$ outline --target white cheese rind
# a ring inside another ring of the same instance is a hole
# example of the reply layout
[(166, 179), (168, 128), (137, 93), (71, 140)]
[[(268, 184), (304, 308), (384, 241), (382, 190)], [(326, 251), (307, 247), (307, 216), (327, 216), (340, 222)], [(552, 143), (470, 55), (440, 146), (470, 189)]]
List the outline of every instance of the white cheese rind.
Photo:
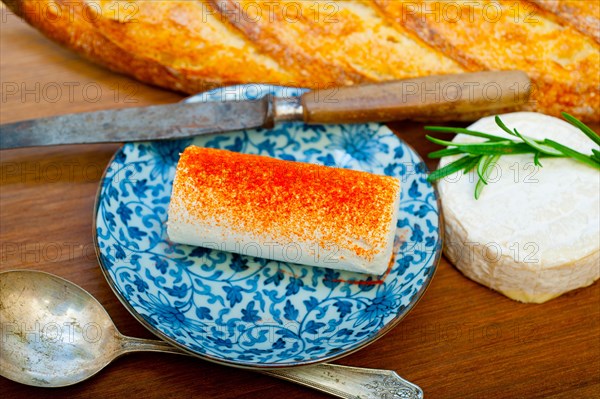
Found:
[[(447, 241), (444, 252), (453, 264), (466, 276), (513, 299), (524, 302), (541, 303), (574, 289), (590, 285), (600, 277), (600, 173), (593, 168), (568, 159), (541, 159), (543, 168), (534, 167), (532, 154), (502, 156), (489, 184), (484, 189), (478, 201), (473, 195), (477, 178), (474, 171), (464, 175), (460, 172), (441, 180), (438, 185), (445, 217), (445, 230)], [(541, 114), (521, 112), (500, 116), (507, 126), (536, 139), (549, 138), (589, 154), (594, 145), (585, 135), (565, 121)], [(469, 129), (509, 137), (496, 124), (492, 116), (472, 124)], [(458, 134), (454, 142), (478, 141), (482, 139)], [(440, 164), (441, 168), (456, 158), (444, 158)]]

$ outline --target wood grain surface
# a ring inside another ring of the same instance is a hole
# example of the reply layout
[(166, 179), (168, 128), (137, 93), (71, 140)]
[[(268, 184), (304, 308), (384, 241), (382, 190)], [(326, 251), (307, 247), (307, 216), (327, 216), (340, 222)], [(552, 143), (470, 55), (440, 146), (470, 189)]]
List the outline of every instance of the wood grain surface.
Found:
[[(338, 364), (394, 370), (423, 388), (427, 398), (600, 398), (600, 283), (572, 292), (542, 305), (520, 304), (466, 279), (443, 258), (428, 292), (408, 317), (383, 338), (363, 350), (339, 360)], [(0, 270), (33, 269), (50, 272), (75, 282), (93, 294), (105, 307), (123, 334), (152, 339), (151, 334), (128, 313), (111, 291), (97, 264), (92, 242), (92, 209), (100, 176), (118, 145), (96, 145), (53, 148), (8, 150), (0, 153)], [(93, 65), (52, 43), (3, 9), (1, 25), (0, 61), (1, 101), (0, 123), (73, 112), (174, 102), (182, 99), (178, 95), (146, 86)], [(122, 397), (129, 394), (145, 398), (324, 398), (328, 396), (312, 390), (249, 371), (225, 367), (197, 359), (165, 354), (135, 354), (118, 359), (95, 377), (76, 386), (58, 389), (33, 388), (17, 384), (0, 377), (1, 398), (43, 398), (47, 397), (92, 398)], [(435, 147), (424, 140), (422, 124), (398, 123), (390, 126), (423, 156)]]

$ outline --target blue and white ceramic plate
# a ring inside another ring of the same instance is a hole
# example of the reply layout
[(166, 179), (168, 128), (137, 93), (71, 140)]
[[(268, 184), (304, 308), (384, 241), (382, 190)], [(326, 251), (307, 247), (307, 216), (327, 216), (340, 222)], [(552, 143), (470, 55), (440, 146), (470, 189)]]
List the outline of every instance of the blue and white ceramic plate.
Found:
[[(158, 336), (196, 355), (214, 361), (242, 367), (288, 367), (333, 360), (364, 347), (383, 335), (407, 314), (424, 292), (436, 268), (441, 253), (440, 212), (436, 192), (426, 180), (427, 168), (418, 155), (382, 124), (312, 126), (299, 123), (287, 123), (270, 130), (250, 130), (176, 141), (128, 143), (117, 152), (107, 168), (98, 193), (95, 216), (96, 245), (102, 270), (115, 293), (135, 317)], [(394, 265), (387, 276), (373, 276), (266, 260), (198, 247), (174, 244), (167, 239), (165, 224), (173, 179), (179, 155), (189, 144), (269, 156), (289, 160), (337, 166), (399, 177), (403, 185), (398, 231), (401, 242)], [(256, 97), (267, 92), (277, 95), (299, 95), (302, 90), (277, 87), (253, 86), (225, 92), (216, 90), (203, 95), (201, 101)]]

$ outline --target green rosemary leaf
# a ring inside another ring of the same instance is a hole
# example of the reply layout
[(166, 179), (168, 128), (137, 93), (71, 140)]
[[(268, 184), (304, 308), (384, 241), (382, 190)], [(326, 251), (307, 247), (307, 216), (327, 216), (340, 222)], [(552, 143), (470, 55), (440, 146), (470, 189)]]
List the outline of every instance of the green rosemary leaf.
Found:
[(596, 159), (596, 160), (600, 162), (600, 151), (596, 150), (597, 149), (592, 149), (592, 153), (593, 153), (592, 157)]
[(597, 145), (600, 145), (600, 136), (585, 124), (566, 112), (562, 112), (563, 118), (573, 125), (577, 127)]
[(426, 139), (436, 144), (444, 146), (450, 146), (455, 147), (462, 144), (466, 145), (477, 144), (482, 144), (480, 143), (457, 143), (450, 141), (440, 139), (427, 135), (426, 134)]
[(578, 161), (586, 164), (595, 168), (600, 169), (600, 162), (596, 161), (592, 156), (588, 156), (554, 141), (549, 139), (544, 140), (544, 144), (548, 145), (560, 151), (566, 156)]
[(541, 153), (539, 153), (539, 157), (540, 159), (545, 158), (563, 158), (567, 157), (565, 155), (561, 153), (560, 155), (553, 155)]
[(473, 157), (465, 156), (441, 168), (434, 171), (428, 176), (427, 181), (431, 182), (435, 181), (452, 174), (463, 169), (468, 163), (472, 162)]
[(495, 119), (496, 124), (503, 130), (510, 135), (515, 136), (516, 136), (514, 132), (509, 129), (500, 118), (499, 116), (496, 116)]
[(474, 193), (474, 197), (477, 201), (478, 200), (485, 185), (481, 182), (483, 182), (480, 178), (476, 184), (475, 190)]
[(465, 174), (467, 173), (475, 167), (476, 167), (480, 160), (483, 156), (471, 156), (472, 160), (463, 168), (463, 174)]
[(539, 160), (540, 156), (540, 152), (536, 152), (534, 156), (534, 165), (536, 166), (543, 167), (543, 166)]
[(544, 145), (527, 136), (520, 134), (515, 128), (514, 131), (515, 135), (520, 138), (520, 139), (531, 147), (535, 149), (539, 152), (549, 155), (559, 156), (563, 154), (554, 148)]
[(485, 186), (493, 168), (493, 167), (497, 162), (501, 155), (490, 156), (485, 162), (485, 166), (482, 175), (478, 181), (475, 188), (474, 196), (476, 200), (480, 197), (482, 191)]
[(455, 146), (456, 144), (450, 141), (441, 140), (428, 135), (425, 135), (426, 139), (436, 144), (444, 146)]
[(511, 154), (528, 153), (533, 153), (534, 151), (525, 143), (518, 143), (510, 140), (498, 141), (492, 141), (469, 143), (455, 142), (438, 139), (428, 135), (425, 135), (427, 139), (435, 144), (454, 147), (462, 152), (477, 155)]
[(507, 138), (502, 137), (489, 134), (481, 132), (469, 130), (464, 128), (453, 127), (433, 126), (425, 126), (425, 130), (438, 132), (443, 133), (450, 133), (463, 134), (472, 136), (476, 137), (485, 138), (492, 141), (507, 140)]
[(516, 154), (533, 153), (537, 152), (525, 143), (505, 142), (486, 142), (484, 143), (466, 145), (461, 143), (455, 143), (456, 147), (466, 153), (473, 155), (505, 155)]
[(456, 148), (446, 148), (446, 149), (435, 151), (428, 154), (429, 159), (430, 158), (441, 158), (447, 156), (448, 156), (456, 155), (464, 153), (462, 151)]
[(487, 185), (488, 184), (487, 179), (485, 175), (490, 162), (493, 157), (488, 155), (486, 156), (482, 156), (479, 161), (477, 167), (477, 173), (479, 177), (479, 180), (483, 182), (483, 184)]

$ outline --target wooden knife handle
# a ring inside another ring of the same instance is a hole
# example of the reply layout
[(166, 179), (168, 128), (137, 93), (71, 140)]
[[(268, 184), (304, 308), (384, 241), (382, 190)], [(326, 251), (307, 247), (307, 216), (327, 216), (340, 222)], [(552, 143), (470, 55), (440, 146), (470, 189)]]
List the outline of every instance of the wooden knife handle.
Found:
[(304, 94), (301, 99), (305, 123), (345, 123), (384, 122), (407, 119), (434, 119), (439, 116), (448, 119), (449, 114), (455, 114), (459, 120), (461, 115), (484, 111), (490, 111), (513, 107), (528, 102), (531, 86), (531, 82), (527, 74), (521, 71), (488, 71), (459, 74), (428, 76), (421, 78), (401, 80), (379, 83), (315, 90)]

